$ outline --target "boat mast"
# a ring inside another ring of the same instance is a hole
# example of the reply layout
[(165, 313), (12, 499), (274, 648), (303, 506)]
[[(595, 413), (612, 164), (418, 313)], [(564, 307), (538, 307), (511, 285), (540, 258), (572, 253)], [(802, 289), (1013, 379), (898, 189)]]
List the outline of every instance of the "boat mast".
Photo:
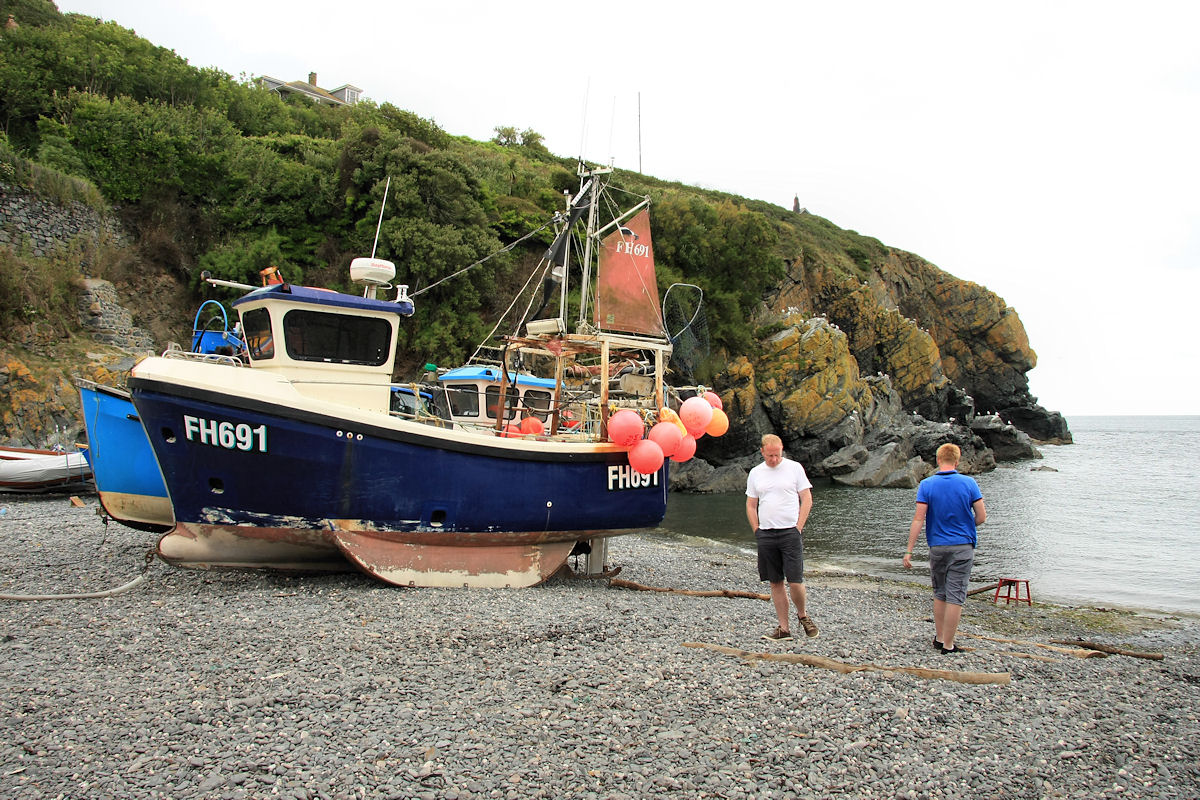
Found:
[(581, 295), (577, 330), (582, 331), (590, 327), (586, 321), (591, 279), (593, 241), (597, 228), (596, 220), (598, 211), (600, 192), (600, 181), (595, 178), (601, 175), (607, 175), (612, 172), (612, 168), (595, 168), (585, 173), (581, 173), (581, 177), (586, 176), (592, 178), (591, 189), (588, 212), (587, 232), (585, 240), (585, 249), (582, 259)]
[(558, 309), (558, 319), (561, 331), (566, 332), (568, 319), (567, 308), (569, 292), (570, 260), (570, 232), (572, 212), (575, 203), (579, 197), (571, 198), (569, 194), (567, 198), (566, 221), (561, 235), (565, 237), (562, 261), (561, 266), (552, 262), (550, 265), (551, 273), (558, 268), (562, 270), (560, 285), (560, 301)]

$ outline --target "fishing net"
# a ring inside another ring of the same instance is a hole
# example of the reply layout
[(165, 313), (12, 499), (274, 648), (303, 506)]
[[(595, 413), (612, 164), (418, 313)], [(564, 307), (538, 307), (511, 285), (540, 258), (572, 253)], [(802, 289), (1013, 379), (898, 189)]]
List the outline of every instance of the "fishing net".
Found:
[(703, 291), (695, 285), (676, 283), (668, 289), (663, 300), (663, 318), (665, 327), (674, 348), (668, 364), (683, 384), (695, 383), (695, 370), (709, 354), (709, 335), (707, 322), (703, 307)]

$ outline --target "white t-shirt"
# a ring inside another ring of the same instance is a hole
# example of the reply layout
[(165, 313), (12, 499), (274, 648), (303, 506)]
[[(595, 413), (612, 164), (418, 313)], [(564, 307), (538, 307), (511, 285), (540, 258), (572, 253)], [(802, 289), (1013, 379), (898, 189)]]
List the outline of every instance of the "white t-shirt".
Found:
[(784, 457), (776, 467), (770, 467), (764, 462), (753, 468), (748, 475), (746, 496), (758, 498), (757, 511), (760, 529), (782, 529), (796, 526), (800, 508), (799, 492), (812, 487), (801, 464)]

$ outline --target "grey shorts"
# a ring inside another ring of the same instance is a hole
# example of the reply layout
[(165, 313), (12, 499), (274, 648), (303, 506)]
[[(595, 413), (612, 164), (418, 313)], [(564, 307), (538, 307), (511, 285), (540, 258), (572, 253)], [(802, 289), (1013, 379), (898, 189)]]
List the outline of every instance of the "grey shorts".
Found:
[(929, 547), (929, 558), (931, 577), (935, 598), (955, 605), (963, 605), (966, 599), (969, 579), (973, 564), (975, 548), (969, 544)]
[(775, 583), (786, 580), (790, 583), (800, 584), (804, 582), (803, 540), (798, 529), (793, 527), (784, 529), (759, 529), (755, 531), (758, 557), (758, 568), (760, 580)]

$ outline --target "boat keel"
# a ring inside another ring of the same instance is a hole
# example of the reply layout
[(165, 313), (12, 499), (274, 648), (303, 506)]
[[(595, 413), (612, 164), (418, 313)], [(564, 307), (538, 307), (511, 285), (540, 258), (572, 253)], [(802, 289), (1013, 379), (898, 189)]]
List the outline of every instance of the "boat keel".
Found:
[(485, 546), (421, 544), (408, 543), (385, 539), (370, 532), (335, 530), (330, 534), (347, 560), (369, 575), (393, 585), (412, 587), (458, 587), (521, 588), (535, 585), (547, 579), (563, 566), (575, 545), (575, 541), (564, 541), (512, 544), (489, 544)]

